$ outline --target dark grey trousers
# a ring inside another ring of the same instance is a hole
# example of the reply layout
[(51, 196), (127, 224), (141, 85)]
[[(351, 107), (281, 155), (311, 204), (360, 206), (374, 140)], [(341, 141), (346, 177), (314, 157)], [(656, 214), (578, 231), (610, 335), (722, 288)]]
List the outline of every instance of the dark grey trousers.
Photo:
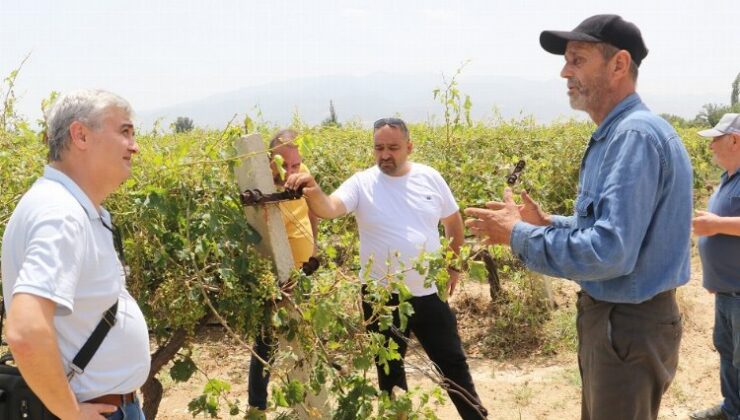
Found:
[(595, 300), (584, 292), (579, 292), (578, 303), (577, 330), (579, 339), (578, 358), (582, 381), (582, 420), (638, 420), (657, 419), (662, 397), (673, 379), (677, 368), (679, 347), (682, 333), (681, 316), (675, 299), (675, 289), (657, 295), (650, 300), (639, 304), (612, 303)]

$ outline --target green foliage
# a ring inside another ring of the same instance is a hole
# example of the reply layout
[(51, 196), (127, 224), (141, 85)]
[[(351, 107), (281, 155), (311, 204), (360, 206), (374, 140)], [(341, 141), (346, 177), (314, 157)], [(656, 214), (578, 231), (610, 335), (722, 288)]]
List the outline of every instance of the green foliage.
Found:
[(0, 95), (2, 95), (2, 112), (0, 112), (0, 130), (8, 132), (12, 132), (24, 129), (28, 129), (27, 123), (17, 114), (16, 105), (15, 86), (17, 78), (23, 66), (30, 56), (30, 52), (21, 62), (16, 69), (12, 70), (8, 76), (3, 81), (4, 87), (0, 83)]
[(680, 116), (668, 113), (664, 113), (659, 115), (668, 122), (675, 127), (679, 127), (684, 128), (691, 127), (695, 124), (696, 120), (688, 120)]
[(273, 401), (275, 401), (278, 406), (285, 407), (290, 407), (302, 403), (306, 395), (306, 390), (304, 384), (296, 380), (290, 380), (281, 386), (277, 387), (273, 387), (272, 391), (273, 393)]
[(740, 105), (740, 73), (738, 73), (738, 74), (733, 82), (732, 87), (731, 97), (730, 104), (733, 107)]
[(550, 317), (550, 313), (546, 297), (537, 291), (542, 289), (535, 282), (542, 281), (537, 278), (528, 275), (519, 269), (515, 270), (510, 266), (504, 265), (501, 273), (506, 279), (506, 287), (502, 289), (497, 299), (492, 306), (493, 313), (490, 315), (493, 321), (489, 326), (488, 335), (484, 338), (485, 346), (489, 349), (487, 353), (494, 357), (501, 358), (529, 353), (536, 353), (544, 341), (546, 332), (544, 328)]
[(175, 361), (170, 369), (170, 374), (171, 378), (177, 382), (186, 382), (191, 378), (192, 374), (196, 372), (197, 368), (193, 360), (189, 357), (185, 357)]
[(195, 416), (201, 413), (206, 414), (212, 418), (217, 418), (219, 411), (219, 398), (231, 389), (231, 385), (227, 382), (217, 379), (210, 379), (204, 387), (203, 394), (190, 401), (188, 405), (188, 410)]
[(444, 110), (445, 134), (447, 145), (451, 145), (454, 136), (458, 134), (462, 128), (461, 119), (464, 118), (467, 126), (472, 126), (472, 121), (470, 117), (470, 113), (472, 106), (472, 102), (469, 95), (464, 95), (459, 91), (457, 78), (469, 61), (464, 61), (458, 68), (448, 81), (443, 75), (443, 86), (435, 88), (433, 92), (434, 99), (439, 101)]
[(577, 351), (576, 309), (574, 304), (553, 312), (552, 317), (546, 321), (543, 329), (545, 334), (544, 341), (541, 346), (541, 352), (546, 355), (559, 353), (563, 351), (572, 352)]
[[(375, 357), (383, 364), (399, 358), (397, 346), (379, 334), (366, 334), (357, 296), (360, 292), (356, 272), (359, 267), (357, 227), (352, 217), (322, 222), (318, 246), (326, 265), (310, 278), (295, 272), (292, 293), (283, 293), (277, 287), (270, 263), (257, 254), (254, 245), (261, 239), (245, 221), (233, 175), (235, 139), (247, 130), (268, 137), (277, 127), (263, 121), (258, 109), (241, 124), (218, 131), (198, 130), (166, 134), (158, 127), (138, 138), (142, 150), (134, 159), (134, 175), (106, 203), (122, 233), (130, 272), (128, 286), (144, 312), (157, 350), (170, 343), (178, 330), (190, 336), (215, 312), (238, 338), (249, 344), (260, 327), (269, 326), (276, 335), (298, 340), (295, 345), (314, 360), (306, 383), (286, 379), (286, 371), (299, 362), (295, 349), (281, 348), (271, 366), (275, 389), (271, 406), (295, 407), (322, 388), (331, 390), (332, 418), (393, 418), (403, 412), (410, 418), (434, 418), (434, 404), (443, 398), (440, 389), (414, 390), (393, 400), (381, 393), (368, 378), (374, 375)], [(515, 190), (526, 189), (550, 213), (571, 214), (581, 156), (595, 127), (589, 123), (562, 120), (544, 126), (529, 118), (488, 121), (469, 120), (470, 100), (458, 91), (455, 76), (434, 94), (445, 108), (445, 125), (409, 124), (414, 150), (412, 159), (438, 169), (447, 181), (462, 208), (501, 198), (508, 174), (520, 158), (528, 163)], [(477, 314), (492, 322), (483, 340), (490, 353), (502, 357), (526, 350), (550, 353), (561, 349), (557, 336), (568, 342), (573, 339), (570, 315), (551, 317), (533, 281), (502, 247), (491, 250), (501, 264), (502, 293), (489, 312)], [(373, 165), (371, 130), (355, 122), (341, 125), (308, 126), (296, 115), (293, 126), (302, 133), (296, 141), (306, 162), (325, 192), (331, 192), (355, 172)], [(19, 198), (41, 173), (47, 151), (34, 132), (20, 123), (0, 128), (0, 236)], [(381, 327), (390, 329), (392, 308), (386, 305), (393, 291), (398, 292), (402, 326), (413, 312), (402, 272), (389, 274), (390, 287), (369, 281), (366, 294)], [(697, 197), (705, 197), (720, 172), (712, 162), (707, 140), (697, 136), (695, 127), (677, 127), (692, 159)], [(228, 383), (213, 379), (189, 405), (191, 413), (215, 416), (240, 413), (238, 403), (227, 400)], [(442, 255), (424, 255), (418, 268), (437, 284), (443, 298), (449, 278), (446, 267), (456, 262), (448, 251)], [(168, 374), (176, 381), (188, 381), (198, 369), (185, 351), (172, 364)], [(469, 277), (484, 280), (486, 272), (480, 263), (467, 261)], [(556, 338), (548, 334), (551, 328), (558, 331)]]
[(273, 157), (274, 164), (276, 169), (277, 169), (280, 179), (284, 181), (287, 173), (284, 166), (284, 159), (281, 155), (277, 154), (276, 153)]

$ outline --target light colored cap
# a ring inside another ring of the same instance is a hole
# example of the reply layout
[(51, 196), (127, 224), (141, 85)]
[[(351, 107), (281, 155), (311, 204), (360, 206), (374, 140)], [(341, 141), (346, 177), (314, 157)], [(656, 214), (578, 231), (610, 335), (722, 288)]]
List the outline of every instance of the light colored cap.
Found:
[(699, 135), (705, 137), (713, 137), (711, 138), (722, 136), (731, 133), (740, 133), (740, 114), (736, 113), (726, 113), (712, 129), (705, 130), (697, 132)]

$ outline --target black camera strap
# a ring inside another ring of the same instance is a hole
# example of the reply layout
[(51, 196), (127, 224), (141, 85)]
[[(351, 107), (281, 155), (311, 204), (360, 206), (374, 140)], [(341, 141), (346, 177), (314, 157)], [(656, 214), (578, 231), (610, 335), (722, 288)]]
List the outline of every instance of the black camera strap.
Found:
[[(76, 374), (82, 374), (85, 368), (99, 348), (111, 328), (115, 325), (118, 306), (118, 298), (115, 303), (109, 308), (105, 312), (91, 335), (74, 358), (71, 364), (71, 371), (66, 375), (70, 380)], [(101, 217), (101, 222), (105, 228), (111, 232), (115, 250), (119, 257), (121, 264), (125, 264), (124, 262), (122, 242), (118, 230), (114, 225), (108, 226)]]
[(71, 364), (71, 371), (66, 375), (69, 381), (76, 374), (82, 374), (94, 355), (97, 351), (110, 330), (115, 324), (118, 305), (118, 299), (110, 308), (108, 308), (90, 336), (74, 358)]

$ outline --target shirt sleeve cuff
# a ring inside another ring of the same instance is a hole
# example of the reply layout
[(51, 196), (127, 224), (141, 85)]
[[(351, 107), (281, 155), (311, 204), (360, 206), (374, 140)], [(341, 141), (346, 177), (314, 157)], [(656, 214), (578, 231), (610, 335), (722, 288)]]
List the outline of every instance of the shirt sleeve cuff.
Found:
[(55, 314), (65, 316), (71, 314), (73, 310), (73, 303), (71, 300), (60, 297), (49, 291), (42, 288), (27, 284), (21, 284), (13, 288), (12, 294), (24, 293), (47, 299), (53, 302), (57, 305), (55, 312)]
[(332, 197), (336, 197), (344, 206), (346, 210), (347, 214), (353, 213), (354, 209), (350, 207), (350, 197), (347, 196), (340, 191), (336, 191), (329, 195), (330, 199)]
[(530, 237), (532, 231), (538, 227), (521, 221), (514, 225), (511, 236), (510, 246), (514, 255), (522, 261), (526, 262), (528, 238)]

